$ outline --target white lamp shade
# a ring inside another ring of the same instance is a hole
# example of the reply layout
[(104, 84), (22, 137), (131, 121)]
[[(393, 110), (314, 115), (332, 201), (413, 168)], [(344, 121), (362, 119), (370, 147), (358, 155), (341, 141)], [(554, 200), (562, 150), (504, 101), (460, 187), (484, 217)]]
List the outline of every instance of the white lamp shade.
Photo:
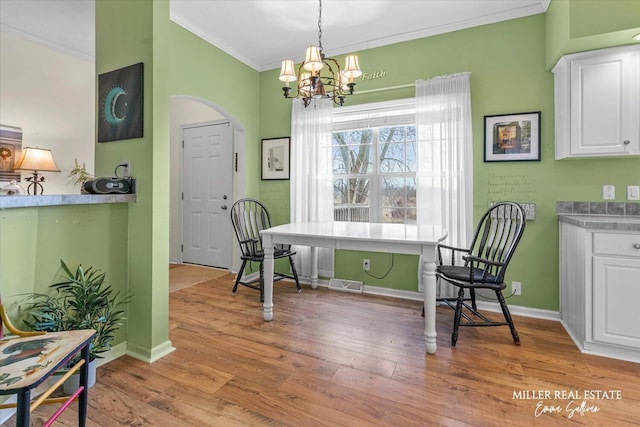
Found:
[(46, 171), (51, 172), (58, 172), (60, 171), (55, 162), (52, 155), (51, 150), (38, 148), (27, 147), (22, 150), (21, 156), (16, 163), (14, 170)]
[(348, 55), (346, 59), (344, 71), (344, 76), (350, 79), (356, 78), (362, 75), (362, 71), (360, 69), (358, 61), (358, 57), (355, 55)]
[(311, 46), (307, 47), (304, 64), (304, 69), (310, 71), (318, 71), (322, 69), (324, 65), (322, 59), (320, 51), (318, 46)]
[(348, 83), (349, 83), (349, 79), (345, 76), (344, 71), (341, 71), (339, 81), (339, 86), (341, 89), (341, 90), (345, 91), (349, 90)]
[(279, 80), (285, 82), (289, 82), (296, 81), (297, 79), (294, 69), (294, 64), (292, 60), (283, 60)]

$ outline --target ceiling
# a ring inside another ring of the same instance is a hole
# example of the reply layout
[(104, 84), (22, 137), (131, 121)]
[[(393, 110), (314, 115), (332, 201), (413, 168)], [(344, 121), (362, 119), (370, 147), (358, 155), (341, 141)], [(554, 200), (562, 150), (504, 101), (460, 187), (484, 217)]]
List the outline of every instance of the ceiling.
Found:
[[(545, 12), (551, 0), (324, 0), (322, 4), (322, 44), (326, 54), (332, 56), (506, 20), (533, 15)], [(318, 0), (170, 0), (170, 16), (173, 21), (258, 71), (279, 68), (282, 59), (302, 60), (306, 46), (318, 43)], [(95, 0), (0, 0), (0, 30), (85, 59), (94, 59), (95, 16)]]

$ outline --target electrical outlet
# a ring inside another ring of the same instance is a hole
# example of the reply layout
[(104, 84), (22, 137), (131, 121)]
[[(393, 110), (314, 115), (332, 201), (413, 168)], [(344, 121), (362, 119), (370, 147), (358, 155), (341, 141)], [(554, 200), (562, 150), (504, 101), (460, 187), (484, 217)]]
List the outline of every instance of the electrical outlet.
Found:
[(627, 186), (627, 200), (640, 200), (640, 186), (635, 185), (637, 186)]
[(120, 163), (121, 167), (121, 176), (124, 177), (129, 177), (131, 176), (130, 171), (130, 161), (126, 160)]
[(364, 271), (369, 271), (370, 269), (370, 260), (368, 259), (363, 259), (363, 263), (362, 267)]
[(521, 287), (521, 282), (512, 282), (511, 286), (512, 294), (517, 296), (521, 295), (522, 290)]
[(603, 188), (603, 200), (614, 200), (615, 198), (615, 186), (613, 185), (604, 185)]

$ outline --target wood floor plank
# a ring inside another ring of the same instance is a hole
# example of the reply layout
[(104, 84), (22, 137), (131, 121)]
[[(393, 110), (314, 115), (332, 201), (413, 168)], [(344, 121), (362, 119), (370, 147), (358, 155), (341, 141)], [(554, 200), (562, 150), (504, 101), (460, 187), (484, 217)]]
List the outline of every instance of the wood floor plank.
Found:
[[(453, 311), (446, 307), (436, 308), (438, 354), (425, 356), (421, 302), (303, 287), (299, 295), (292, 283), (278, 282), (274, 295), (275, 313), (274, 322), (264, 322), (257, 292), (243, 287), (232, 296), (233, 276), (229, 274), (170, 293), (170, 339), (177, 349), (152, 365), (126, 356), (98, 368), (98, 382), (90, 391), (88, 427), (137, 426), (281, 426), (285, 427), (400, 426), (636, 426), (640, 424), (640, 364), (580, 353), (559, 322), (513, 316), (523, 345), (514, 346), (508, 328), (462, 328), (456, 348), (449, 347)], [(73, 404), (56, 425), (77, 426), (77, 404)], [(54, 407), (41, 407), (34, 412), (32, 426), (40, 426)], [(621, 398), (585, 397), (590, 391), (618, 390)], [(572, 392), (573, 398), (554, 395)], [(7, 427), (15, 426), (15, 419), (8, 420)], [(575, 410), (584, 402), (584, 411)]]

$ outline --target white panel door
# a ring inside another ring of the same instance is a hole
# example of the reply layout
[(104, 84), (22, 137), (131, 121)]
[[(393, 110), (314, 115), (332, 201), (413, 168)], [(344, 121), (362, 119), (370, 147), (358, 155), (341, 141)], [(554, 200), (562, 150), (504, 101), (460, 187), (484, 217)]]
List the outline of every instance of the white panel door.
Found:
[(229, 210), (232, 192), (233, 154), (232, 128), (229, 123), (224, 123), (184, 128), (183, 133), (183, 233), (183, 249), (182, 262), (230, 269), (232, 257), (232, 228), (229, 216)]

